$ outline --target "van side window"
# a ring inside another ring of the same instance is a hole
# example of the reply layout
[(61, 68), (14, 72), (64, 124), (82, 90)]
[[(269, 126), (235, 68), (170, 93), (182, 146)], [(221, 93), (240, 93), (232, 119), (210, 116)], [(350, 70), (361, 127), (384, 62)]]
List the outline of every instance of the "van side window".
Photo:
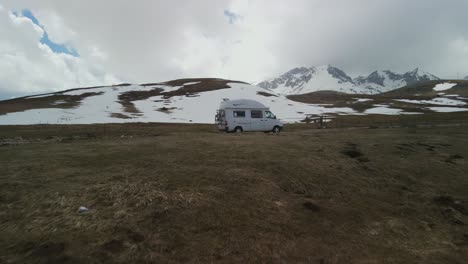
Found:
[(259, 110), (251, 110), (251, 118), (263, 118), (263, 111)]
[(235, 117), (245, 117), (245, 111), (233, 111), (234, 118)]

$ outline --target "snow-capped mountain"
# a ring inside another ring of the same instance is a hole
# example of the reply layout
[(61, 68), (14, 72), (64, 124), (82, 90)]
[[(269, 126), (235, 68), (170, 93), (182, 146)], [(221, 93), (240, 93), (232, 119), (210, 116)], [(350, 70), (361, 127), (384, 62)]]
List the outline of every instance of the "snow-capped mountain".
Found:
[(313, 92), (321, 90), (330, 90), (351, 93), (365, 93), (365, 90), (355, 85), (351, 77), (338, 68), (327, 65), (309, 68), (303, 67), (293, 69), (276, 78), (258, 83), (257, 85), (263, 88), (270, 89), (280, 94), (288, 95), (295, 94), (301, 94)]
[(382, 71), (375, 71), (370, 74), (366, 77), (360, 76), (354, 79), (354, 84), (360, 87), (363, 87), (369, 90), (371, 94), (379, 93), (388, 91), (419, 82), (424, 81), (435, 80), (439, 80), (439, 78), (429, 73), (420, 70), (417, 68), (412, 71), (402, 74), (398, 74), (388, 70)]
[(278, 93), (287, 95), (296, 94), (301, 94), (313, 92), (321, 90), (329, 90), (350, 93), (375, 94), (388, 91), (421, 81), (434, 80), (438, 80), (439, 78), (429, 73), (421, 71), (417, 67), (415, 70), (402, 74), (398, 74), (388, 70), (384, 71), (375, 71), (367, 76), (360, 76), (353, 79), (343, 71), (335, 67), (328, 65), (307, 68), (305, 67), (295, 68), (283, 74), (279, 77), (258, 83), (259, 87), (271, 89)]

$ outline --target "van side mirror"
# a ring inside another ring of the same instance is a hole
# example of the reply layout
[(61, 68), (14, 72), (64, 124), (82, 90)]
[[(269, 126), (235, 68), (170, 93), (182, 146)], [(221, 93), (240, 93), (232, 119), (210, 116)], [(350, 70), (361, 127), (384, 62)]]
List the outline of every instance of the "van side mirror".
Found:
[(273, 119), (277, 119), (276, 115), (275, 117), (274, 115)]

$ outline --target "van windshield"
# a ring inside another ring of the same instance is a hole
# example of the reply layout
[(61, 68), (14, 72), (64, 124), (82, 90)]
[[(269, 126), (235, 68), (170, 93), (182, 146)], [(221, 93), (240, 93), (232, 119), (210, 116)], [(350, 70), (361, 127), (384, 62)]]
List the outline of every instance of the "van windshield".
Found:
[(274, 114), (273, 113), (269, 111), (265, 111), (265, 116), (266, 118), (275, 119), (276, 118)]

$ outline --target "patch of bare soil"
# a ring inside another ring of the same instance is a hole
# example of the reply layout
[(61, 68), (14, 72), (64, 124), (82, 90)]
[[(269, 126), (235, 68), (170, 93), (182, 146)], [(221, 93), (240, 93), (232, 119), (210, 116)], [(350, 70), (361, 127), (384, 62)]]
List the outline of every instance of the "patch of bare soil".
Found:
[(163, 107), (159, 108), (156, 110), (164, 113), (171, 113), (172, 111), (173, 110), (178, 108), (174, 107), (168, 107), (170, 108), (166, 107)]
[(359, 148), (357, 144), (352, 143), (348, 143), (346, 148), (341, 153), (351, 158), (356, 159), (361, 162), (368, 162), (370, 161), (363, 153)]
[(442, 195), (440, 196), (434, 197), (433, 201), (438, 205), (441, 206), (450, 207), (458, 211), (463, 214), (468, 216), (468, 209), (466, 208), (461, 200), (454, 199), (452, 196), (446, 195)]
[(312, 202), (308, 201), (309, 202), (304, 202), (303, 205), (304, 208), (309, 210), (313, 212), (320, 212), (321, 208), (316, 204)]
[[(82, 100), (88, 97), (100, 95), (104, 92), (92, 92), (84, 93), (80, 95), (64, 95), (65, 90), (64, 92), (56, 93), (53, 95), (44, 97), (30, 98), (26, 97), (18, 98), (2, 101), (0, 101), (0, 115), (15, 112), (19, 112), (33, 109), (54, 108), (59, 108), (66, 109), (73, 108), (79, 106)], [(59, 105), (54, 103), (58, 101), (62, 102)], [(92, 89), (90, 88), (82, 88), (85, 89)], [(79, 89), (73, 89), (76, 90), (81, 90)]]
[(155, 87), (153, 90), (147, 91), (130, 91), (123, 93), (121, 93), (118, 97), (119, 101), (118, 102), (124, 107), (124, 111), (128, 113), (141, 113), (135, 106), (132, 101), (144, 100), (150, 97), (161, 95), (161, 93), (163, 89)]
[(111, 113), (111, 115), (110, 116), (114, 118), (129, 119), (133, 118), (129, 116), (124, 114), (118, 113)]
[(444, 161), (446, 162), (454, 164), (456, 164), (458, 160), (461, 160), (465, 158), (461, 155), (455, 154), (456, 155), (451, 155)]
[(265, 92), (261, 91), (256, 93), (259, 95), (260, 95), (268, 97), (277, 97), (277, 95), (272, 94)]
[(108, 251), (112, 253), (116, 253), (122, 251), (124, 247), (123, 244), (124, 243), (120, 240), (113, 239), (103, 244), (102, 247), (103, 250)]

